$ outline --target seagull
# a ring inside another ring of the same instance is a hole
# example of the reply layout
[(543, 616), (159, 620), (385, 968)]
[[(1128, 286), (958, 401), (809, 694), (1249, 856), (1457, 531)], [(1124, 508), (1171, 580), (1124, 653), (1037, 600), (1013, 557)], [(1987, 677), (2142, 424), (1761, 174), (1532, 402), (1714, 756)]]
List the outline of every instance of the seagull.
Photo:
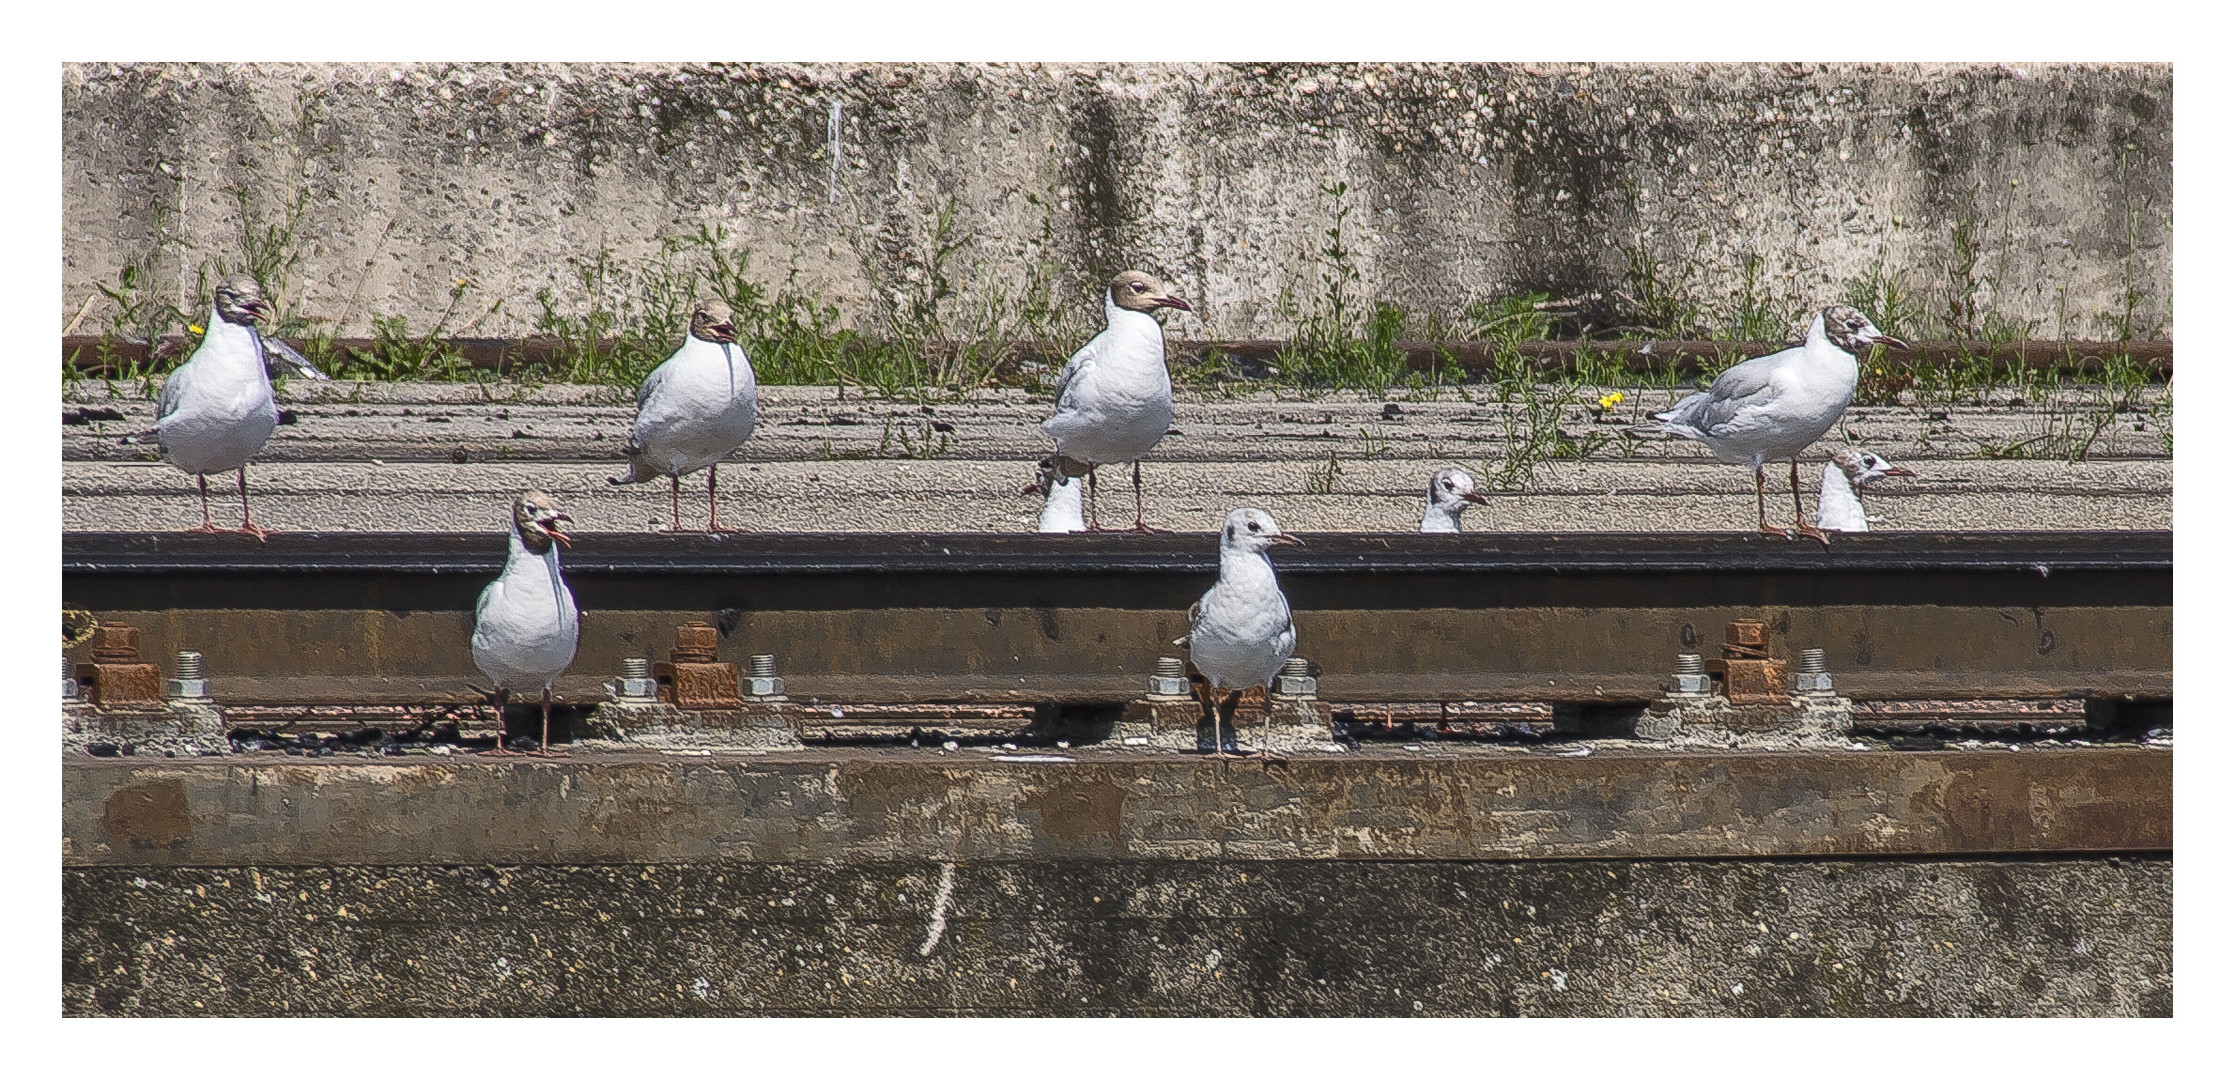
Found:
[[(1172, 391), (1165, 363), (1163, 328), (1152, 313), (1161, 307), (1193, 312), (1188, 302), (1169, 293), (1158, 279), (1138, 271), (1125, 271), (1112, 278), (1104, 295), (1107, 327), (1069, 359), (1056, 381), (1056, 412), (1040, 426), (1054, 441), (1066, 476), (1086, 475), (1091, 492), (1096, 484), (1094, 470), (1098, 465), (1131, 461), (1137, 512), (1132, 531), (1148, 532), (1138, 460), (1155, 447), (1169, 428), (1173, 413)], [(1089, 530), (1100, 531), (1090, 518)]]
[[(1703, 442), (1724, 462), (1752, 465), (1756, 482), (1760, 532), (1792, 539), (1796, 533), (1829, 544), (1829, 535), (1803, 521), (1799, 490), (1797, 456), (1832, 427), (1850, 403), (1859, 373), (1855, 350), (1874, 343), (1905, 350), (1909, 346), (1877, 329), (1861, 312), (1844, 304), (1824, 308), (1811, 323), (1804, 344), (1740, 363), (1721, 373), (1708, 390), (1688, 396), (1667, 412), (1657, 414), (1660, 431)], [(1767, 521), (1763, 462), (1779, 457), (1789, 458), (1795, 511), (1792, 530), (1773, 527)]]
[(1087, 527), (1082, 514), (1082, 485), (1062, 471), (1060, 457), (1051, 456), (1042, 460), (1034, 483), (1024, 488), (1020, 494), (1040, 494), (1046, 497), (1038, 522), (1037, 531), (1043, 533), (1069, 533), (1086, 531)]
[(1869, 524), (1856, 489), (1873, 484), (1889, 476), (1914, 477), (1913, 471), (1891, 464), (1875, 453), (1842, 448), (1834, 451), (1823, 473), (1819, 496), (1818, 528), (1826, 531), (1857, 532), (1869, 531)]
[(206, 333), (193, 355), (165, 379), (160, 393), (156, 430), (159, 447), (165, 459), (197, 478), (204, 520), (193, 532), (223, 532), (211, 522), (206, 475), (236, 470), (243, 517), (239, 531), (263, 539), (273, 534), (255, 525), (250, 514), (244, 465), (266, 443), (278, 424), (278, 413), (266, 368), (266, 351), (255, 323), (270, 317), (272, 309), (255, 278), (234, 273), (217, 284)]
[(508, 690), (542, 690), (543, 733), (540, 753), (549, 753), (552, 681), (571, 664), (576, 652), (580, 618), (571, 592), (562, 577), (557, 545), (571, 542), (557, 524), (573, 520), (559, 510), (551, 497), (539, 491), (528, 491), (514, 502), (507, 561), (500, 575), (485, 588), (478, 601), (472, 647), (475, 664), (492, 682), (501, 727), (495, 754), (511, 756), (503, 746), (501, 723)]
[(671, 529), (680, 531), (679, 476), (703, 467), (708, 470), (708, 532), (719, 532), (716, 499), (717, 463), (753, 435), (757, 420), (757, 389), (751, 362), (737, 341), (732, 309), (720, 299), (704, 299), (694, 309), (684, 345), (647, 377), (637, 393), (637, 416), (623, 452), (630, 462), (627, 473), (607, 479), (613, 485), (640, 483), (664, 475), (671, 479)]
[(1429, 482), (1425, 511), (1418, 530), (1422, 533), (1457, 533), (1462, 531), (1461, 516), (1471, 504), (1486, 504), (1487, 500), (1476, 492), (1474, 480), (1466, 470), (1456, 467), (1446, 467), (1436, 472)]
[[(1267, 550), (1274, 544), (1302, 546), (1302, 541), (1284, 533), (1271, 515), (1262, 509), (1240, 508), (1229, 513), (1220, 539), (1220, 578), (1188, 611), (1190, 633), (1172, 643), (1188, 647), (1190, 660), (1209, 682), (1206, 699), (1214, 724), (1213, 756), (1226, 757), (1220, 726), (1220, 689), (1270, 688), (1277, 673), (1294, 652), (1296, 633), (1287, 601), (1277, 581)], [(1268, 714), (1265, 746), (1258, 756), (1271, 757)]]

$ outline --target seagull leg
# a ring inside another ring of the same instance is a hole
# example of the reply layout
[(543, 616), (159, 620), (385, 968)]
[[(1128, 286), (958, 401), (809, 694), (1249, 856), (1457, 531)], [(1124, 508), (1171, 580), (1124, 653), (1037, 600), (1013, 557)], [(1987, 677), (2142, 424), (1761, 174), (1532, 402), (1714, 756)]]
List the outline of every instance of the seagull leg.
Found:
[(1796, 457), (1791, 462), (1791, 480), (1794, 509), (1794, 531), (1797, 535), (1816, 539), (1828, 548), (1830, 541), (1829, 535), (1817, 528), (1806, 523), (1802, 508), (1801, 498), (1799, 489), (1800, 477)]
[(1098, 484), (1096, 470), (1097, 466), (1090, 464), (1086, 473), (1087, 489), (1086, 496), (1087, 528), (1090, 533), (1103, 531), (1098, 523)]
[(199, 527), (189, 530), (190, 532), (214, 534), (227, 531), (214, 526), (209, 510), (206, 475), (197, 474), (196, 478), (198, 483), (202, 508), (203, 520)]
[(679, 487), (679, 474), (671, 476), (671, 532), (680, 532)]
[(565, 754), (565, 751), (555, 751), (551, 749), (549, 741), (552, 704), (550, 687), (546, 686), (542, 693), (542, 714), (543, 724), (541, 740), (535, 754), (539, 756), (559, 756)]
[(1766, 494), (1764, 473), (1762, 467), (1757, 463), (1754, 472), (1756, 483), (1760, 533), (1790, 540), (1792, 536), (1788, 531), (1771, 526), (1767, 521), (1766, 512)]
[(243, 520), (239, 532), (254, 536), (261, 542), (267, 541), (269, 535), (276, 535), (276, 531), (259, 528), (253, 521), (250, 513), (244, 463), (237, 471), (238, 488), (242, 506)]
[(1213, 744), (1208, 756), (1222, 759), (1228, 757), (1224, 750), (1221, 722), (1220, 696), (1217, 688), (1206, 679), (1202, 684), (1202, 698), (1213, 722)]
[(716, 471), (719, 465), (710, 465), (708, 469), (709, 476), (707, 493), (709, 514), (707, 532), (718, 533), (734, 531), (721, 527), (718, 522), (716, 495)]
[(1270, 762), (1286, 760), (1284, 756), (1275, 753), (1272, 749), (1270, 743), (1270, 717), (1272, 710), (1270, 698), (1268, 693), (1263, 714), (1263, 722), (1261, 748), (1253, 757)]
[(1136, 520), (1130, 530), (1134, 532), (1149, 533), (1153, 532), (1167, 533), (1171, 530), (1152, 527), (1145, 523), (1145, 507), (1141, 474), (1139, 460), (1132, 462), (1132, 475), (1133, 487), (1136, 497)]
[(495, 706), (497, 728), (496, 745), (492, 750), (483, 752), (495, 756), (522, 756), (516, 752), (505, 749), (506, 733), (505, 714), (507, 690), (500, 686), (491, 691)]

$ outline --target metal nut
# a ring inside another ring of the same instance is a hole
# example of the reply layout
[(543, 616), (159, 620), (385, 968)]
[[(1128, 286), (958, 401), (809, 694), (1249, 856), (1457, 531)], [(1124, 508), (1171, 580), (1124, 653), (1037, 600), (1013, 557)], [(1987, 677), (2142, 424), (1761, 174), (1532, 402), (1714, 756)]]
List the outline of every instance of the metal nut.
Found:
[(197, 651), (181, 650), (175, 656), (177, 677), (164, 680), (164, 696), (171, 699), (195, 701), (208, 700), (208, 681), (203, 676), (203, 656)]
[(779, 677), (749, 676), (743, 680), (746, 697), (755, 698), (771, 698), (784, 696), (784, 681)]
[(1153, 699), (1183, 699), (1190, 696), (1191, 690), (1185, 674), (1184, 661), (1174, 657), (1160, 657), (1148, 682), (1148, 696)]
[(1309, 675), (1309, 661), (1299, 656), (1288, 660), (1275, 680), (1272, 690), (1273, 695), (1289, 698), (1311, 698), (1316, 696), (1316, 679)]

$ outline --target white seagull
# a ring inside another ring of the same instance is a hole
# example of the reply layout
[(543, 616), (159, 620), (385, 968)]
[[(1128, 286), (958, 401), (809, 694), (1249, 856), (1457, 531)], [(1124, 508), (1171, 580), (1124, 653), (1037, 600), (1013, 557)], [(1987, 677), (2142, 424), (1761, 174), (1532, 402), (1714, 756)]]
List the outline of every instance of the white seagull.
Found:
[[(1302, 545), (1301, 540), (1283, 533), (1272, 515), (1258, 508), (1240, 508), (1228, 514), (1220, 541), (1220, 578), (1189, 610), (1190, 633), (1173, 644), (1187, 646), (1190, 660), (1210, 684), (1206, 698), (1214, 724), (1213, 756), (1225, 757), (1220, 720), (1220, 689), (1270, 688), (1278, 672), (1294, 652), (1296, 636), (1289, 605), (1279, 585), (1267, 551), (1273, 544)], [(1266, 743), (1259, 756), (1271, 757), (1268, 713)]]
[(1846, 448), (1834, 450), (1823, 472), (1819, 496), (1818, 528), (1826, 531), (1863, 532), (1869, 530), (1869, 520), (1858, 497), (1858, 489), (1892, 476), (1914, 477), (1912, 470), (1892, 465), (1876, 453)]
[[(1855, 351), (1874, 342), (1905, 350), (1909, 346), (1877, 329), (1862, 313), (1843, 304), (1824, 308), (1811, 323), (1804, 344), (1742, 362), (1721, 373), (1708, 390), (1688, 396), (1667, 412), (1656, 414), (1662, 431), (1705, 443), (1722, 461), (1753, 467), (1761, 532), (1791, 539), (1796, 533), (1829, 544), (1829, 535), (1804, 522), (1799, 491), (1797, 457), (1833, 426), (1851, 401), (1859, 373)], [(1790, 460), (1795, 517), (1790, 531), (1772, 526), (1767, 521), (1763, 462), (1780, 457)]]
[(1429, 481), (1425, 511), (1418, 530), (1422, 533), (1458, 533), (1462, 531), (1460, 516), (1473, 504), (1485, 504), (1487, 500), (1475, 492), (1475, 481), (1465, 469), (1456, 467), (1446, 467), (1436, 472)]
[(222, 532), (210, 519), (206, 475), (236, 470), (243, 515), (240, 531), (262, 539), (272, 534), (254, 524), (249, 507), (244, 465), (266, 443), (278, 424), (278, 412), (266, 368), (266, 352), (255, 323), (272, 315), (257, 280), (247, 274), (233, 274), (217, 284), (204, 338), (189, 359), (166, 377), (160, 393), (156, 433), (163, 457), (197, 479), (204, 520), (194, 532)]
[(627, 473), (607, 479), (614, 485), (640, 483), (662, 475), (671, 479), (671, 528), (680, 532), (679, 476), (703, 467), (708, 470), (708, 532), (720, 531), (716, 500), (716, 473), (719, 462), (754, 434), (757, 421), (757, 390), (753, 368), (743, 348), (738, 343), (731, 307), (719, 299), (705, 299), (694, 308), (684, 345), (645, 379), (637, 396), (638, 412), (628, 441), (622, 449), (630, 464)]
[(472, 647), (475, 664), (493, 683), (500, 728), (495, 754), (511, 755), (503, 746), (502, 719), (508, 690), (542, 690), (543, 734), (539, 752), (548, 753), (552, 683), (575, 659), (580, 620), (573, 596), (562, 576), (557, 544), (571, 541), (557, 526), (573, 519), (558, 510), (551, 497), (537, 490), (521, 494), (513, 506), (508, 558), (500, 575), (485, 588), (478, 601)]
[(1069, 533), (1087, 531), (1082, 512), (1082, 485), (1076, 478), (1066, 475), (1062, 470), (1059, 457), (1051, 456), (1040, 461), (1035, 482), (1020, 493), (1045, 495), (1045, 501), (1038, 520), (1037, 531), (1043, 533)]
[[(1056, 412), (1040, 426), (1055, 442), (1067, 476), (1086, 475), (1091, 493), (1096, 485), (1094, 470), (1099, 465), (1131, 461), (1137, 512), (1133, 531), (1151, 531), (1145, 520), (1139, 459), (1155, 447), (1169, 428), (1173, 413), (1172, 391), (1165, 361), (1163, 328), (1152, 313), (1161, 307), (1193, 312), (1187, 301), (1170, 294), (1158, 280), (1140, 271), (1125, 271), (1112, 278), (1105, 293), (1106, 328), (1072, 356), (1056, 380)], [(1093, 499), (1089, 499), (1089, 529), (1100, 529), (1093, 517)]]

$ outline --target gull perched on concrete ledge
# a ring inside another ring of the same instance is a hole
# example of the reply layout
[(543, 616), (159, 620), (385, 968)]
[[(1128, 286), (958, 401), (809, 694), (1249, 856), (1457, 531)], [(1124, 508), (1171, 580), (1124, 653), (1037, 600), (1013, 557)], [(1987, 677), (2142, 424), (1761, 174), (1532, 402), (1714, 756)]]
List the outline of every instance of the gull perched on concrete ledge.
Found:
[(1471, 505), (1486, 504), (1487, 500), (1476, 492), (1473, 477), (1463, 468), (1445, 467), (1432, 476), (1428, 486), (1426, 508), (1419, 529), (1420, 533), (1457, 533), (1462, 531), (1460, 517)]
[(1040, 461), (1035, 482), (1023, 489), (1022, 494), (1041, 494), (1046, 498), (1037, 523), (1037, 531), (1043, 533), (1074, 533), (1088, 530), (1082, 512), (1082, 485), (1076, 478), (1066, 475), (1062, 470), (1060, 456), (1051, 456)]
[[(1273, 544), (1301, 545), (1303, 541), (1283, 533), (1274, 518), (1262, 509), (1242, 508), (1228, 514), (1220, 540), (1220, 571), (1218, 580), (1189, 611), (1190, 632), (1173, 643), (1187, 646), (1190, 660), (1209, 682), (1207, 701), (1214, 723), (1213, 756), (1226, 757), (1221, 732), (1221, 689), (1270, 688), (1280, 669), (1294, 653), (1296, 634), (1288, 605), (1267, 552)], [(1259, 756), (1271, 757), (1268, 714), (1266, 743)]]
[(1818, 528), (1826, 531), (1855, 532), (1869, 531), (1869, 522), (1858, 496), (1858, 490), (1891, 476), (1911, 477), (1915, 475), (1911, 470), (1892, 465), (1876, 453), (1843, 448), (1834, 451), (1823, 472), (1819, 495)]
[(501, 719), (509, 690), (542, 690), (543, 730), (540, 751), (548, 754), (552, 682), (572, 663), (578, 643), (579, 617), (575, 601), (562, 576), (557, 544), (570, 542), (558, 523), (571, 521), (547, 494), (534, 490), (519, 496), (513, 507), (508, 557), (500, 576), (486, 587), (478, 602), (471, 650), (477, 667), (492, 681), (500, 728), (495, 754), (506, 755)]
[(1157, 279), (1138, 271), (1125, 271), (1112, 278), (1104, 295), (1107, 327), (1072, 356), (1056, 380), (1056, 412), (1040, 426), (1054, 440), (1066, 474), (1089, 478), (1088, 528), (1099, 531), (1094, 515), (1095, 468), (1100, 465), (1131, 461), (1137, 512), (1133, 531), (1152, 531), (1146, 523), (1139, 459), (1155, 447), (1169, 428), (1173, 413), (1172, 391), (1165, 361), (1163, 328), (1152, 313), (1161, 307), (1193, 312), (1189, 303), (1169, 293)]
[(241, 531), (262, 539), (271, 533), (255, 525), (250, 514), (244, 465), (268, 440), (279, 421), (262, 338), (255, 323), (270, 317), (272, 309), (255, 277), (234, 273), (218, 284), (204, 338), (190, 358), (166, 377), (160, 393), (156, 431), (162, 457), (196, 478), (201, 498), (203, 521), (195, 532), (221, 532), (210, 519), (206, 477), (213, 472), (236, 471), (242, 509)]
[(680, 532), (679, 476), (703, 467), (708, 470), (708, 532), (720, 531), (716, 500), (716, 475), (719, 461), (753, 435), (757, 421), (757, 388), (751, 363), (737, 340), (731, 307), (719, 299), (705, 299), (694, 308), (684, 344), (646, 378), (638, 393), (636, 418), (623, 452), (630, 462), (627, 473), (607, 479), (614, 485), (640, 483), (662, 475), (671, 479), (671, 528)]
[[(1802, 345), (1742, 362), (1723, 372), (1706, 391), (1688, 396), (1667, 412), (1657, 414), (1662, 431), (1705, 443), (1724, 462), (1750, 465), (1754, 472), (1761, 532), (1791, 539), (1796, 533), (1829, 544), (1828, 535), (1804, 521), (1798, 484), (1798, 455), (1830, 429), (1850, 403), (1859, 375), (1856, 350), (1876, 342), (1905, 350), (1908, 345), (1881, 332), (1860, 311), (1842, 304), (1824, 308), (1813, 320)], [(1795, 519), (1789, 531), (1767, 523), (1763, 462), (1779, 457), (1790, 460)]]

